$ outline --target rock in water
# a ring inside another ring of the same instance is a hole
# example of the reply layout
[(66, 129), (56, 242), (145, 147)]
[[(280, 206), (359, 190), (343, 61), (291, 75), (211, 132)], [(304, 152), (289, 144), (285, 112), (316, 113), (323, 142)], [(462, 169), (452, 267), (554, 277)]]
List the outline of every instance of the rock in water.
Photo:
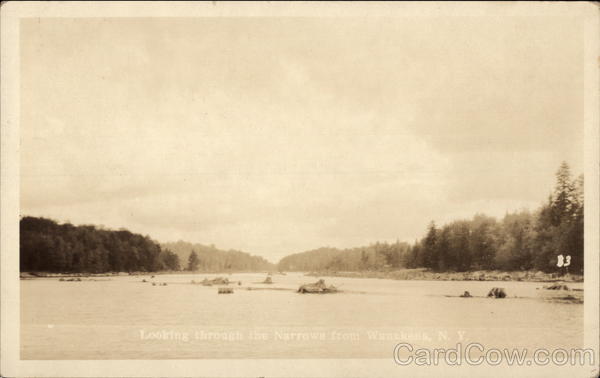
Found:
[(490, 297), (501, 298), (505, 298), (507, 295), (504, 289), (505, 288), (492, 288), (488, 294), (487, 296)]
[(302, 293), (334, 293), (338, 291), (336, 287), (332, 285), (328, 287), (325, 283), (323, 279), (319, 279), (316, 283), (309, 284), (305, 284), (300, 286), (297, 292)]
[(545, 286), (544, 289), (551, 290), (570, 290), (568, 286), (563, 284), (554, 284), (550, 286)]

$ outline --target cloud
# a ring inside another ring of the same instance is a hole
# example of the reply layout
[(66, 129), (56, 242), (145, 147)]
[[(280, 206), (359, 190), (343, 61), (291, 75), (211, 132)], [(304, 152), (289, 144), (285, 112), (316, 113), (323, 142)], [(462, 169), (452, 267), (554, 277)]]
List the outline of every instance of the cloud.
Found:
[(580, 27), (571, 20), (497, 19), (493, 18), (437, 20), (305, 19), (49, 20), (23, 21), (22, 38), (21, 213), (130, 229), (164, 241), (182, 239), (259, 253), (274, 260), (288, 253), (326, 245), (349, 247), (381, 240), (415, 240), (431, 219), (441, 222), (483, 211), (495, 215), (544, 201), (559, 162), (566, 159), (580, 172), (582, 139), (581, 98), (582, 83)]

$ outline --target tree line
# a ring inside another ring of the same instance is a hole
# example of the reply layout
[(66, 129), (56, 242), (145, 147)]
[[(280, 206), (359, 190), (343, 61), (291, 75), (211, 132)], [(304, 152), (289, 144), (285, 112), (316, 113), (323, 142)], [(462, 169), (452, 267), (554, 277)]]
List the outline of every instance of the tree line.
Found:
[(107, 230), (91, 225), (75, 226), (69, 223), (59, 224), (53, 220), (44, 218), (25, 216), (20, 221), (20, 271), (55, 272), (87, 272), (91, 273), (144, 271), (151, 272), (165, 270), (180, 270), (179, 256), (167, 249), (163, 249), (159, 244), (148, 237), (122, 229), (118, 230)]
[(557, 262), (558, 255), (569, 256), (569, 272), (583, 273), (584, 220), (583, 174), (573, 180), (568, 164), (563, 162), (556, 173), (556, 184), (550, 197), (535, 211), (524, 210), (507, 214), (500, 220), (479, 213), (470, 219), (454, 221), (439, 227), (432, 221), (428, 227), (425, 236), (411, 245), (404, 243), (376, 243), (367, 247), (347, 249), (323, 248), (287, 256), (279, 262), (279, 270), (317, 271), (327, 270), (346, 271), (377, 270), (404, 268), (427, 268), (434, 271), (505, 270), (540, 270), (546, 272), (558, 271)]
[(20, 219), (20, 271), (77, 273), (134, 272), (178, 271), (183, 269), (193, 271), (259, 271), (272, 270), (274, 265), (261, 257), (234, 250), (220, 250), (213, 246), (183, 242), (159, 244), (147, 236), (136, 234), (124, 229), (116, 230), (109, 230), (92, 225), (75, 226), (69, 223), (60, 224), (53, 220), (40, 217), (25, 216)]
[(411, 247), (408, 243), (401, 242), (391, 243), (378, 243), (363, 247), (344, 249), (325, 247), (300, 253), (292, 254), (281, 259), (278, 264), (278, 269), (282, 271), (321, 271), (325, 270), (340, 271), (351, 271), (378, 270), (388, 268), (400, 268), (406, 265), (405, 259), (409, 252)]
[[(440, 226), (431, 221), (424, 237), (410, 245), (404, 242), (376, 243), (366, 247), (339, 249), (327, 247), (288, 256), (280, 261), (277, 268), (283, 271), (356, 271), (407, 268), (426, 268), (436, 271), (501, 270), (528, 270), (533, 269), (549, 272), (557, 271), (557, 255), (568, 256), (569, 271), (575, 273), (583, 272), (584, 219), (583, 176), (572, 179), (569, 165), (562, 163), (556, 174), (556, 184), (549, 198), (535, 211), (524, 210), (507, 214), (500, 220), (481, 214), (466, 220), (459, 220)], [(90, 272), (94, 273), (173, 270), (210, 271), (258, 271), (273, 270), (275, 266), (263, 258), (234, 250), (220, 250), (213, 246), (183, 242), (159, 244), (148, 237), (125, 230), (108, 230), (91, 225), (75, 226), (69, 223), (61, 224), (49, 219), (26, 216), (20, 220), (20, 271), (73, 272)], [(187, 263), (184, 268), (179, 262)]]
[(162, 247), (170, 250), (177, 254), (180, 260), (187, 263), (185, 267), (186, 270), (195, 271), (213, 272), (220, 271), (264, 271), (273, 270), (275, 266), (270, 262), (259, 256), (252, 255), (245, 252), (234, 250), (222, 250), (217, 248), (213, 245), (209, 246), (197, 243), (191, 243), (183, 241), (168, 243), (163, 243)]

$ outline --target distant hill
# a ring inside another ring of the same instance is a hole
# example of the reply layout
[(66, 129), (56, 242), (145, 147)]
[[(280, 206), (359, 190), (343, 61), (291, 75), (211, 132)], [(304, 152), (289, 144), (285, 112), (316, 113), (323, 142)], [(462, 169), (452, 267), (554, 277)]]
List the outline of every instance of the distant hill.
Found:
[(398, 267), (402, 266), (410, 247), (407, 243), (396, 242), (392, 244), (384, 243), (376, 243), (368, 246), (348, 249), (341, 249), (326, 247), (299, 253), (292, 254), (281, 259), (278, 264), (278, 269), (282, 271), (302, 271), (306, 272), (330, 270), (343, 271), (357, 271), (379, 269), (389, 267)]
[(213, 246), (209, 246), (197, 243), (195, 244), (183, 241), (177, 241), (179, 242), (161, 243), (162, 249), (171, 251), (178, 256), (182, 269), (187, 267), (189, 257), (192, 251), (195, 251), (199, 259), (198, 271), (224, 271), (228, 270), (235, 271), (266, 271), (275, 269), (275, 265), (261, 257), (235, 250), (220, 250)]
[(322, 247), (314, 250), (291, 254), (281, 259), (278, 264), (279, 271), (301, 271), (306, 272), (322, 270), (337, 256), (343, 253), (343, 251), (339, 249), (326, 247)]

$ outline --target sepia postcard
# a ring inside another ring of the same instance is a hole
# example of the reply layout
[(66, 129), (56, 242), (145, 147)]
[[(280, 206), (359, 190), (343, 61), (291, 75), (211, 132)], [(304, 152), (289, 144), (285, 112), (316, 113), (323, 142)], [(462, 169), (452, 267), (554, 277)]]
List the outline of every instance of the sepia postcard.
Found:
[(431, 377), (448, 376), (597, 377), (599, 373), (599, 198), (600, 14), (595, 3), (426, 2), (2, 2), (1, 6), (1, 377)]

